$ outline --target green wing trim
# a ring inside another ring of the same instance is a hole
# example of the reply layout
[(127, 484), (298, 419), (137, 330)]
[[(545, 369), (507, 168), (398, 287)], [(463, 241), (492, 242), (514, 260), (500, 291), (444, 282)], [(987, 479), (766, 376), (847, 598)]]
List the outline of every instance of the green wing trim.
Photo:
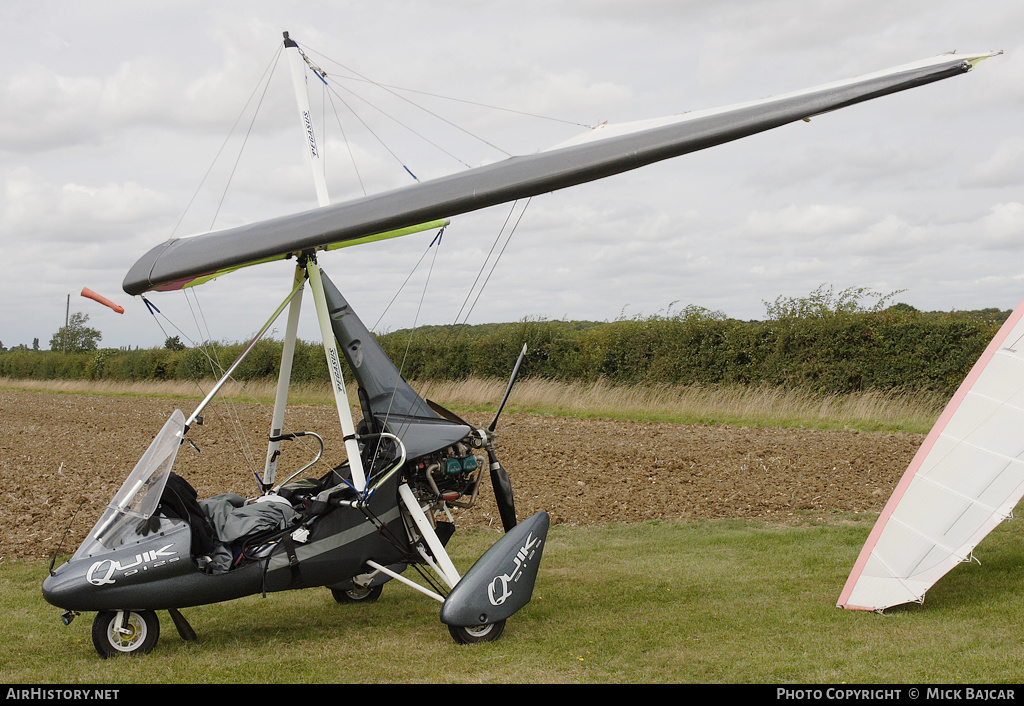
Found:
[[(328, 244), (315, 249), (325, 251), (330, 251), (352, 246), (391, 239), (428, 230), (442, 228), (449, 224), (449, 219), (438, 219), (413, 226), (392, 230), (347, 241)], [(222, 276), (250, 266), (262, 264), (286, 259), (295, 255), (295, 253), (286, 253), (265, 258), (186, 279), (173, 281), (154, 288), (157, 291), (172, 291), (201, 285)]]

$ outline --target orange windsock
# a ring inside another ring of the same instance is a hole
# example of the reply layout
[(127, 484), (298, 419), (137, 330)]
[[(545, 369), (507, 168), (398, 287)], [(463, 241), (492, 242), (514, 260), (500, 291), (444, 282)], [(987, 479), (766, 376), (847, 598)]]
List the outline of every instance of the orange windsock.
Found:
[(115, 304), (111, 301), (87, 288), (83, 288), (81, 295), (94, 300), (110, 308), (120, 314), (124, 314), (124, 309), (122, 306)]

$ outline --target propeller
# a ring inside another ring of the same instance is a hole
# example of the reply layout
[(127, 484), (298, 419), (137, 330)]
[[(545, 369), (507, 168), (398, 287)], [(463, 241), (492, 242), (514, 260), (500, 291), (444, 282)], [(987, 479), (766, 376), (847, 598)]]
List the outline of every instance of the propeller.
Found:
[[(488, 443), (487, 451), (489, 460), (491, 481), (494, 490), (496, 503), (503, 527), (506, 533), (517, 525), (517, 521), (512, 488), (508, 474), (497, 458), (493, 448), (493, 443)], [(494, 434), (499, 417), (509, 397), (513, 386), (517, 378), (527, 351), (525, 343), (515, 365), (503, 398), (494, 418), (487, 429), (489, 436)]]
[(495, 416), (487, 430), (491, 432), (495, 431), (498, 419), (509, 397), (514, 384), (518, 376), (521, 366), (524, 361), (527, 350), (527, 346), (525, 343), (514, 367), (503, 398), (499, 406)]

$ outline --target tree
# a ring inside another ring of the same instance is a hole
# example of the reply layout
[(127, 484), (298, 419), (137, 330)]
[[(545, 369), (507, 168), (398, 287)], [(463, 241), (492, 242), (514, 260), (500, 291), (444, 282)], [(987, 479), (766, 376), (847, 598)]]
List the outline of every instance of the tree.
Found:
[(186, 346), (182, 343), (179, 336), (174, 336), (172, 337), (167, 337), (165, 340), (164, 348), (168, 350), (177, 351), (185, 350)]
[(50, 349), (54, 351), (75, 352), (93, 351), (97, 349), (97, 343), (103, 336), (98, 330), (85, 326), (90, 316), (77, 312), (70, 315), (67, 326), (61, 328), (50, 338)]
[[(763, 300), (767, 311), (767, 321), (778, 321), (790, 318), (819, 318), (844, 314), (858, 314), (883, 311), (886, 307), (886, 302), (904, 291), (900, 290), (884, 295), (866, 288), (850, 287), (838, 293), (834, 293), (834, 286), (822, 284), (807, 297), (778, 297), (773, 304)], [(861, 298), (873, 297), (878, 299), (877, 303), (869, 307), (861, 304)]]

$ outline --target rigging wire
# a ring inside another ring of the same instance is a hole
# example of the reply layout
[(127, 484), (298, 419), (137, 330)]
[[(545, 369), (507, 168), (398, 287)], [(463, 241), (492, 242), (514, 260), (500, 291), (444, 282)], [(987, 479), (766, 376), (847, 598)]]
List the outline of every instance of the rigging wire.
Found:
[[(395, 296), (388, 305), (388, 309), (422, 262), (427, 253), (435, 244), (439, 245), (434, 251), (424, 284), (421, 293), (412, 328), (412, 332), (415, 332), (432, 273), (435, 265), (440, 246), (443, 241), (444, 227), (442, 227), (432, 240)], [(404, 370), (414, 333), (408, 337), (400, 366), (396, 366), (400, 374)], [(390, 417), (392, 407), (397, 395), (397, 387), (392, 391), (387, 408), (384, 413), (385, 425)], [(373, 455), (371, 465), (377, 461), (383, 445), (383, 439), (378, 439)], [(412, 421), (408, 419), (403, 422), (402, 429), (406, 428)], [(382, 319), (387, 310), (380, 315)], [(377, 322), (379, 325), (380, 317)]]
[(466, 168), (473, 166), (350, 88), (342, 85), (335, 74), (331, 74), (332, 84), (327, 83), (327, 73), (310, 59), (305, 50), (325, 59), (352, 75), (342, 75), (342, 79), (361, 82), (374, 86), (387, 93), (497, 151), (508, 157), (515, 156), (511, 152), (472, 132), (432, 110), (401, 95), (398, 90), (486, 108), (592, 129), (593, 125), (471, 101), (444, 96), (439, 94), (404, 88), (378, 82), (306, 45), (300, 45), (298, 50), (302, 58), (318, 77), (375, 139), (402, 167), (416, 182), (421, 181), (404, 161), (383, 140), (340, 94), (339, 89), (345, 91)]
[[(187, 288), (182, 291), (198, 332), (201, 337), (205, 326), (208, 336), (201, 342), (197, 343), (168, 317), (164, 314), (144, 296), (141, 297), (166, 339), (168, 338), (166, 329), (157, 317), (157, 313), (187, 340), (193, 349), (200, 351), (208, 362), (214, 378), (219, 378), (225, 371), (220, 359), (217, 347), (209, 336), (209, 328), (204, 314), (194, 291), (192, 298), (195, 302), (194, 306), (189, 300)], [(233, 398), (226, 395), (221, 395), (227, 410), (226, 415), (232, 429), (239, 452), (252, 472), (256, 475), (255, 455), (241, 422), (241, 417)], [(237, 378), (232, 377), (233, 381), (255, 401), (259, 402)], [(206, 393), (197, 377), (193, 377), (192, 381), (201, 394)]]
[(396, 154), (356, 111), (354, 107), (339, 94), (338, 89), (344, 90), (370, 107), (444, 154), (468, 168), (472, 167), (467, 162), (381, 108), (364, 97), (348, 88), (341, 86), (330, 86), (329, 89), (331, 93), (338, 97), (354, 116), (381, 145), (384, 149), (388, 151), (415, 180), (420, 181), (400, 157)]
[[(466, 310), (466, 315), (463, 324), (467, 321), (502, 256), (524, 215), (532, 199), (531, 196), (525, 203), (512, 229), (506, 238), (482, 284), (468, 311), (465, 309), (473, 292), (483, 275), (485, 269), (504, 233), (518, 205), (518, 201), (514, 202), (500, 230), (492, 243), (491, 247), (480, 268), (459, 311), (456, 315), (453, 327), (459, 327), (459, 319)], [(435, 242), (439, 242), (446, 229), (442, 228), (424, 251), (380, 315), (371, 330), (376, 330), (409, 281), (421, 264)]]
[[(473, 290), (479, 281), (487, 262), (489, 261), (519, 202), (515, 201), (512, 205), (501, 229), (495, 239), (487, 256), (482, 264), (462, 306), (455, 318), (455, 325), (459, 326), (459, 319), (465, 309)], [(532, 198), (531, 196), (526, 202), (520, 215), (505, 241), (484, 281), (462, 323), (465, 324), (479, 299), (489, 279), (517, 228)]]
[[(219, 378), (224, 372), (216, 344), (209, 339), (197, 342), (169, 317), (143, 295), (140, 296), (165, 338), (169, 338), (167, 330), (161, 320), (185, 339), (189, 347), (203, 355), (209, 365), (214, 377)], [(220, 396), (226, 408), (226, 413), (235, 436), (238, 449), (249, 469), (257, 478), (257, 483), (261, 482), (258, 472), (257, 456), (249, 442), (249, 436), (243, 428), (240, 415), (234, 398), (226, 394)], [(258, 404), (265, 409), (270, 407), (250, 391), (244, 382), (233, 376), (231, 380), (251, 402)], [(186, 288), (183, 293), (191, 311), (197, 329), (201, 329), (200, 321), (207, 324), (197, 299), (195, 306), (200, 309), (198, 316), (188, 300)], [(192, 375), (191, 380), (202, 397), (207, 393), (196, 376)], [(308, 449), (312, 448), (311, 441), (295, 438), (296, 443)], [(326, 464), (323, 459), (320, 464)]]
[(283, 48), (279, 45), (274, 55), (264, 72), (260, 80), (254, 88), (232, 127), (205, 173), (171, 232), (169, 239), (174, 236), (191, 207), (227, 145), (250, 103), (264, 80), (269, 83), (268, 74), (273, 74)]
[[(588, 129), (593, 129), (597, 126), (581, 122), (563, 119), (500, 106), (496, 106), (484, 103), (408, 88), (378, 83), (358, 77), (345, 77), (350, 80), (357, 81), (366, 81), (375, 85), (385, 88), (413, 93), (474, 106), (516, 114), (528, 117), (551, 121)], [(421, 107), (417, 104), (413, 103), (417, 107)]]
[[(207, 347), (205, 342), (196, 343), (186, 332), (165, 315), (151, 302), (144, 295), (140, 295), (143, 301), (157, 325), (166, 339), (171, 339), (157, 315), (163, 318), (167, 323), (170, 326), (182, 336), (193, 349), (201, 352), (206, 359), (215, 375), (218, 367), (220, 367), (219, 361), (215, 361), (207, 351)], [(201, 393), (205, 394), (201, 387), (197, 378), (193, 378), (194, 383)]]
[[(331, 86), (327, 80), (327, 74), (318, 66), (312, 62), (300, 46), (296, 44), (296, 48), (301, 58), (319, 79), (329, 92), (334, 94), (385, 150), (389, 152), (392, 156), (415, 181), (420, 181), (404, 162), (385, 142), (355, 110), (337, 91), (335, 87)], [(387, 117), (426, 141), (430, 141), (378, 107), (374, 105), (351, 90), (345, 89), (354, 96)], [(450, 157), (457, 158), (446, 152)], [(444, 150), (435, 144), (438, 149)]]
[[(482, 263), (474, 281), (441, 347), (447, 347), (455, 343), (465, 327), (459, 324), (459, 319), (466, 307), (477, 284), (483, 275), (483, 281), (462, 323), (465, 324), (479, 300), (484, 290), (524, 216), (532, 197), (525, 202), (519, 215), (492, 263), (490, 269), (484, 277), (484, 272), (516, 209), (518, 202), (514, 202), (491, 246), (490, 250)], [(404, 369), (415, 332), (426, 291), (437, 257), (439, 248), (434, 253), (417, 310), (406, 345), (401, 365), (397, 366), (400, 374), (404, 374)], [(413, 275), (420, 266), (432, 246), (436, 243), (440, 244), (445, 229), (442, 228), (428, 246), (410, 272), (372, 328), (376, 329)], [(426, 398), (427, 388), (419, 390), (420, 397)], [(397, 393), (397, 390), (392, 393), (391, 403)], [(390, 412), (390, 403), (385, 420)]]
[[(596, 126), (577, 121), (560, 118), (499, 106), (492, 105), (445, 95), (378, 82), (364, 76), (357, 71), (306, 45), (302, 45), (310, 52), (354, 74), (354, 76), (343, 76), (346, 80), (364, 82), (392, 92), (399, 91), (421, 95), (510, 113), (591, 129)], [(399, 95), (395, 94), (399, 98), (408, 102), (418, 108), (432, 114), (429, 110)], [(453, 126), (488, 144), (486, 140), (478, 137), (454, 124), (449, 122)], [(435, 116), (447, 122), (443, 117)]]
[[(327, 81), (327, 74), (312, 62), (300, 49), (303, 58), (323, 84), (324, 110), (326, 114), (326, 100), (330, 100), (332, 109), (346, 144), (348, 140), (334, 98), (335, 97), (347, 108), (413, 178), (419, 181), (409, 168), (352, 107), (339, 92), (338, 87), (348, 93), (464, 165), (470, 166), (465, 162), (403, 123), (349, 88), (342, 86), (336, 87)], [(456, 317), (456, 326), (449, 333), (449, 341), (460, 334), (458, 322), (464, 311), (466, 321), (478, 302), (490, 278), (516, 230), (529, 204), (528, 199), (485, 277), (484, 272), (519, 202), (514, 203), (486, 258), (483, 262), (460, 310)], [(272, 60), (265, 70), (259, 82), (250, 95), (242, 111), (236, 120), (229, 135), (219, 149), (213, 163), (219, 159), (249, 106), (256, 100), (256, 109), (248, 128), (217, 207), (213, 220), (215, 222), (224, 201), (228, 189), (237, 169), (241, 155), (252, 132), (256, 117), (267, 94), (271, 77), (281, 56), (282, 47), (279, 45)], [(354, 81), (361, 81), (380, 88), (388, 93), (497, 150), (511, 156), (510, 153), (470, 132), (432, 111), (397, 93), (400, 90), (494, 109), (586, 127), (591, 127), (581, 123), (577, 123), (479, 103), (442, 96), (435, 94), (378, 83), (339, 63), (334, 61), (346, 71), (355, 72), (358, 78), (344, 77)], [(192, 293), (195, 305), (190, 302), (186, 288), (185, 297), (201, 337), (204, 325), (207, 331), (205, 342), (197, 347), (189, 336), (175, 326), (178, 331), (196, 347), (203, 352), (215, 377), (219, 377), (218, 372), (224, 369), (218, 354), (217, 346), (211, 343), (208, 326), (195, 292)], [(247, 444), (238, 440), (247, 438), (241, 428), (240, 418), (232, 400), (228, 400), (229, 417), (235, 429), (237, 443), (250, 466), (254, 468), (253, 455)], [(440, 245), (444, 231), (443, 227), (428, 246), (374, 326), (375, 329), (390, 308), (435, 243)], [(417, 308), (413, 328), (417, 326), (440, 247), (437, 247), (434, 252)], [(177, 223), (172, 233), (176, 232), (213, 168), (211, 164)], [(350, 147), (349, 151), (364, 195), (366, 190), (356, 164), (354, 153)], [(411, 337), (407, 343), (400, 368), (405, 368), (411, 344)], [(471, 305), (470, 298), (482, 276), (483, 281)], [(159, 310), (144, 299), (155, 319)], [(166, 336), (166, 331), (158, 321), (159, 326)], [(264, 89), (259, 91), (261, 83)], [(163, 317), (172, 325), (169, 319)], [(258, 92), (259, 98), (255, 100)]]
[[(484, 271), (516, 208), (518, 201), (514, 202), (502, 226), (481, 266), (462, 306), (441, 347), (446, 348), (454, 344), (462, 333), (469, 318), (478, 301), (517, 229), (532, 199), (530, 196), (525, 203), (519, 215), (492, 264), (471, 305), (460, 325), (459, 318), (465, 309), (475, 287)], [(426, 387), (420, 393), (425, 399), (427, 392)]]
[(233, 165), (223, 191), (210, 225), (210, 230), (214, 229), (213, 228), (236, 171), (243, 152), (250, 136), (261, 106), (265, 97), (270, 84), (269, 79), (265, 85), (244, 138)]
[[(251, 471), (255, 472), (254, 454), (243, 428), (240, 417), (234, 398), (227, 395), (222, 395), (226, 408), (226, 415), (231, 426), (238, 450)], [(198, 331), (201, 336), (205, 327), (207, 337), (202, 345), (209, 348), (213, 353), (212, 358), (208, 353), (207, 358), (210, 363), (214, 379), (220, 378), (225, 372), (217, 347), (210, 335), (208, 323), (195, 291), (191, 291), (195, 305), (195, 309), (190, 302), (189, 307)], [(244, 390), (246, 386), (239, 384), (236, 378), (231, 379)], [(183, 289), (187, 303), (189, 289)]]
[(483, 292), (489, 280), (518, 227), (532, 198), (531, 196), (527, 201), (506, 240), (479, 290), (475, 299), (463, 322), (468, 321), (468, 318)]
[[(343, 69), (356, 75), (358, 79), (381, 89), (401, 100), (411, 105), (471, 137), (508, 156), (513, 156), (511, 153), (434, 112), (397, 93), (388, 86), (372, 80), (351, 68), (332, 59), (325, 57)], [(410, 131), (429, 142), (429, 140), (391, 116), (388, 116)], [(347, 87), (346, 90), (363, 100), (373, 107), (376, 107)], [(375, 108), (386, 115), (380, 108)], [(446, 151), (449, 156), (454, 156)]]
[[(329, 87), (329, 92), (339, 99), (342, 103), (363, 126), (376, 141), (417, 181), (419, 180), (408, 167), (405, 163), (395, 152), (377, 133), (352, 106), (349, 102), (344, 99), (333, 87)], [(394, 118), (383, 111), (378, 110), (382, 114), (394, 120)], [(352, 95), (362, 100), (356, 93)], [(396, 120), (397, 123), (405, 127), (401, 122)], [(367, 104), (376, 109), (376, 107), (367, 102)], [(411, 131), (416, 135), (415, 131)], [(446, 152), (449, 156), (453, 156)]]
[[(419, 109), (461, 132), (510, 157), (514, 155), (512, 153), (475, 134), (432, 111), (387, 88), (381, 84), (364, 79), (373, 85), (383, 89), (390, 94), (403, 101)], [(450, 156), (454, 156), (418, 132), (414, 130), (378, 108), (377, 109), (407, 129), (436, 147), (440, 149)], [(344, 89), (358, 97), (362, 98), (348, 87)], [(465, 166), (469, 167), (470, 165), (463, 162)], [(368, 103), (365, 99), (361, 99)]]
[[(171, 233), (171, 238), (176, 233), (213, 169), (223, 153), (245, 114), (259, 93), (253, 114), (208, 228), (212, 230), (222, 207), (244, 151), (269, 88), (272, 76), (277, 66), (284, 46), (279, 44), (273, 56), (243, 107)], [(189, 289), (182, 290), (198, 332), (204, 342), (197, 344), (178, 327), (174, 326), (194, 347), (202, 352), (208, 363), (214, 378), (219, 378), (224, 372), (224, 367), (220, 359), (217, 347), (213, 340), (196, 291), (192, 291), (192, 301), (188, 300)], [(242, 427), (240, 415), (233, 399), (227, 396), (222, 396), (226, 403), (228, 420), (231, 424), (238, 450), (255, 475), (255, 455)], [(156, 307), (144, 299), (152, 315)], [(194, 379), (195, 386), (202, 391), (199, 379)], [(245, 391), (245, 387), (236, 379), (231, 379)], [(166, 336), (166, 332), (158, 320), (158, 325)], [(203, 337), (204, 326), (206, 333)]]
[(363, 195), (367, 194), (366, 188), (356, 160), (354, 151), (349, 140), (336, 106), (329, 92), (325, 90), (324, 94), (330, 102), (337, 123), (350, 158), (356, 177)]
[(376, 330), (379, 325), (404, 288), (420, 265), (435, 243), (439, 243), (443, 234), (445, 229), (441, 228), (428, 245), (401, 285), (399, 287), (390, 301), (381, 313), (371, 330)]
[(208, 324), (196, 293), (191, 290), (192, 300), (189, 300), (190, 289), (183, 289), (182, 293), (188, 306), (198, 333), (202, 340), (201, 347), (211, 350), (214, 356), (206, 355), (211, 367), (211, 372), (215, 378), (219, 377), (225, 370), (220, 360), (217, 348), (214, 344)]

